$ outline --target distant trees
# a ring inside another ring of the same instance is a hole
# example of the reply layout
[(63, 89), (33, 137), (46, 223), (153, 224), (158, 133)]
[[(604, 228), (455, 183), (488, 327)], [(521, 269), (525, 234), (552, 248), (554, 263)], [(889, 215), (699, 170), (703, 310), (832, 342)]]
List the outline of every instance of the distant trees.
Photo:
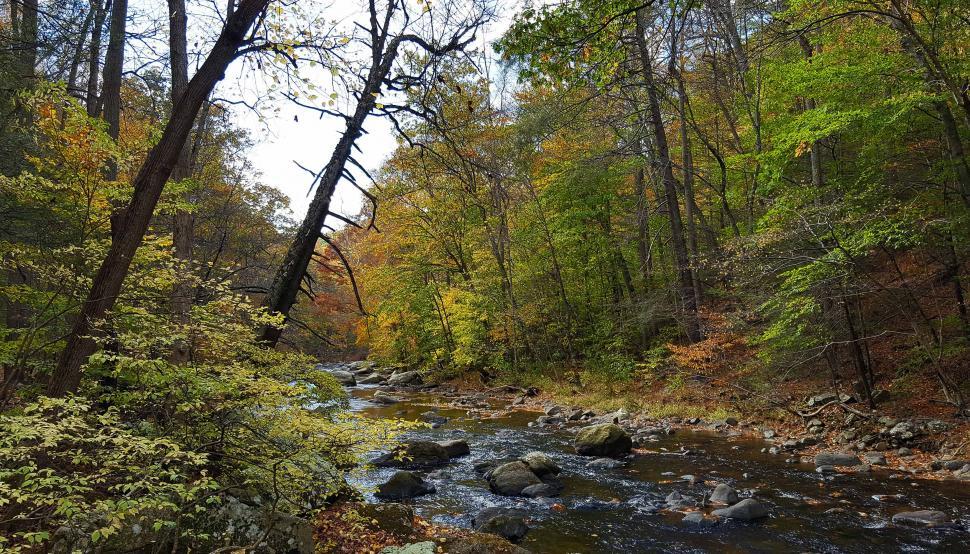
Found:
[[(706, 342), (707, 330), (723, 329), (725, 311), (737, 318), (759, 353), (760, 376), (770, 382), (794, 368), (825, 371), (836, 382), (850, 380), (860, 397), (871, 403), (901, 374), (936, 379), (946, 401), (966, 413), (967, 378), (957, 369), (970, 344), (965, 288), (970, 240), (964, 180), (969, 120), (964, 120), (965, 91), (952, 85), (970, 76), (961, 58), (966, 7), (918, 2), (861, 2), (795, 3), (786, 8), (763, 2), (676, 2), (669, 4), (580, 0), (523, 10), (496, 48), (525, 81), (511, 108), (497, 109), (477, 99), (475, 78), (457, 72), (445, 77), (438, 92), (444, 104), (468, 104), (431, 126), (412, 123), (418, 149), (400, 148), (379, 185), (384, 233), (357, 244), (371, 344), (378, 355), (433, 367), (457, 369), (584, 366), (620, 376), (670, 342)], [(475, 215), (476, 193), (495, 190), (490, 210)], [(501, 244), (504, 275), (489, 268), (496, 244)], [(511, 152), (491, 141), (497, 135), (518, 147)], [(502, 233), (492, 235), (500, 215)]]

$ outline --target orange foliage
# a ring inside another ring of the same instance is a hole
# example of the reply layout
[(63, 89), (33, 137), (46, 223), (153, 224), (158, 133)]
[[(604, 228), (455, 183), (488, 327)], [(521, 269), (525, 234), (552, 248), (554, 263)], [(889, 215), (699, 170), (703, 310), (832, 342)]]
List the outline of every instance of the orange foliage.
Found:
[(723, 313), (707, 312), (701, 315), (702, 324), (707, 334), (702, 341), (688, 345), (666, 344), (667, 348), (678, 367), (691, 372), (711, 376), (719, 376), (724, 375), (746, 364), (754, 353), (743, 335), (728, 330), (728, 323)]

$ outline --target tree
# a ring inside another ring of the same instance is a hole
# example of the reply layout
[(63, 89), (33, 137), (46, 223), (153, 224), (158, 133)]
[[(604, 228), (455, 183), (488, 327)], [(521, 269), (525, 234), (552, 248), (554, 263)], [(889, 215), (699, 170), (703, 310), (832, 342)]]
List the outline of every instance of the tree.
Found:
[[(661, 92), (648, 41), (652, 9), (646, 4), (635, 2), (610, 3), (596, 0), (563, 4), (557, 7), (525, 12), (498, 46), (507, 56), (519, 59), (528, 67), (531, 75), (552, 74), (557, 82), (569, 85), (592, 77), (595, 87), (608, 90), (617, 86), (615, 69), (621, 64), (625, 49), (616, 48), (631, 34), (639, 60), (639, 71), (647, 105), (644, 118), (650, 130), (650, 142), (654, 151), (655, 168), (662, 184), (678, 283), (678, 298), (683, 318), (685, 334), (689, 341), (699, 341), (701, 334), (697, 313), (699, 293), (690, 260), (681, 212), (678, 189), (680, 184), (676, 178), (661, 107)], [(537, 36), (546, 33), (553, 36), (537, 42)], [(676, 17), (669, 18), (676, 28)], [(579, 56), (581, 64), (572, 63)], [(688, 199), (688, 209), (692, 211), (693, 207)]]
[[(121, 92), (125, 54), (126, 32), (128, 9), (128, 0), (113, 0), (109, 28), (109, 37), (104, 67), (103, 84), (99, 102), (102, 107), (96, 111), (101, 113), (108, 126), (108, 135), (117, 140), (120, 132)], [(109, 166), (106, 178), (115, 181), (118, 177), (118, 168), (112, 162)]]
[[(316, 190), (308, 211), (269, 289), (265, 302), (266, 307), (273, 313), (288, 315), (300, 291), (302, 282), (330, 211), (330, 202), (337, 184), (347, 176), (347, 161), (360, 166), (353, 158), (352, 151), (367, 118), (377, 108), (382, 91), (394, 91), (406, 87), (418, 86), (439, 58), (460, 52), (475, 38), (475, 32), (492, 16), (488, 4), (474, 3), (467, 15), (460, 14), (458, 5), (450, 2), (430, 5), (424, 14), (412, 20), (411, 8), (403, 0), (388, 0), (382, 12), (373, 0), (368, 5), (369, 22), (365, 28), (367, 35), (363, 42), (368, 48), (367, 60), (360, 74), (361, 88), (354, 91), (356, 105), (352, 115), (338, 115), (344, 120), (345, 128), (326, 166), (314, 179)], [(427, 57), (413, 75), (392, 75), (395, 62), (404, 46), (414, 45)], [(282, 332), (281, 328), (266, 326), (257, 340), (270, 347), (276, 346)], [(430, 24), (432, 13), (441, 12), (446, 23), (440, 27)], [(430, 37), (414, 33), (414, 27), (427, 21)], [(396, 31), (398, 20), (404, 21)], [(323, 109), (321, 113), (333, 113)]]
[[(188, 87), (187, 13), (184, 0), (168, 0), (169, 24), (169, 49), (171, 76), (171, 99), (173, 110)], [(176, 258), (183, 264), (184, 271), (189, 272), (192, 258), (194, 217), (188, 209), (178, 209), (174, 217), (173, 230), (173, 241)], [(175, 288), (172, 300), (172, 309), (175, 319), (184, 323), (191, 308), (193, 291), (190, 279), (182, 279), (179, 286)], [(191, 176), (191, 142), (187, 136), (183, 144), (170, 178), (175, 181), (180, 181)], [(178, 345), (173, 353), (174, 358), (182, 360), (187, 359), (189, 353), (187, 345)]]
[(246, 34), (267, 6), (270, 0), (240, 0), (226, 23), (216, 43), (180, 98), (158, 144), (152, 149), (133, 182), (134, 195), (118, 221), (116, 237), (92, 284), (91, 290), (69, 335), (65, 346), (48, 386), (49, 396), (62, 396), (76, 390), (80, 381), (81, 367), (97, 346), (90, 336), (93, 321), (102, 318), (115, 302), (134, 254), (147, 228), (156, 204), (184, 145), (196, 116), (203, 103), (247, 39)]

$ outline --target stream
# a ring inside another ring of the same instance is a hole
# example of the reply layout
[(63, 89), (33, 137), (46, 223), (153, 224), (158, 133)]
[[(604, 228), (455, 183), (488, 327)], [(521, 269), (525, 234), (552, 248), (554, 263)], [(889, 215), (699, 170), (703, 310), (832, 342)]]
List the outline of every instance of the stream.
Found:
[[(370, 401), (378, 387), (362, 385), (349, 388), (351, 410), (374, 418), (393, 417), (416, 421), (434, 405), (450, 421), (439, 428), (410, 431), (403, 439), (447, 440), (466, 439), (472, 454), (454, 460), (437, 473), (419, 472), (437, 487), (437, 492), (411, 500), (418, 514), (437, 523), (467, 528), (476, 512), (493, 505), (527, 512), (531, 531), (519, 545), (536, 554), (678, 552), (970, 552), (970, 486), (960, 482), (910, 479), (885, 469), (853, 475), (819, 475), (813, 464), (785, 464), (785, 456), (762, 453), (765, 441), (747, 436), (729, 436), (708, 430), (679, 429), (654, 444), (649, 453), (634, 457), (624, 468), (592, 469), (585, 467), (592, 458), (575, 455), (572, 445), (575, 430), (585, 424), (571, 422), (566, 429), (527, 426), (539, 413), (508, 410), (506, 401), (488, 399), (489, 409), (472, 411), (441, 406), (453, 399), (430, 393), (394, 391), (403, 401), (389, 406)], [(477, 462), (523, 455), (532, 451), (547, 453), (562, 467), (565, 490), (558, 498), (527, 499), (494, 495), (474, 466)], [(755, 497), (769, 509), (771, 517), (750, 523), (724, 519), (710, 526), (682, 522), (684, 513), (651, 510), (675, 490), (699, 502), (716, 482), (729, 483), (742, 498)], [(955, 527), (930, 529), (899, 526), (890, 521), (894, 513), (919, 509), (942, 510), (958, 523)], [(376, 501), (371, 492), (396, 471), (379, 467), (355, 478), (355, 484), (365, 489), (369, 501)], [(693, 485), (680, 478), (691, 474), (703, 481)]]

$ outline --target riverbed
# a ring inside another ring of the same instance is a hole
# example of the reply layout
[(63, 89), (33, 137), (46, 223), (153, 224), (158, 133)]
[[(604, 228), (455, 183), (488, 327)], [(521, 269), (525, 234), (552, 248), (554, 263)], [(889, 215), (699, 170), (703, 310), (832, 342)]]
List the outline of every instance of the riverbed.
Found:
[[(435, 405), (448, 422), (436, 429), (421, 429), (407, 433), (405, 439), (447, 440), (466, 439), (472, 452), (439, 470), (420, 472), (438, 488), (436, 493), (411, 500), (419, 515), (441, 524), (468, 528), (475, 513), (493, 505), (527, 512), (531, 530), (520, 545), (536, 554), (675, 552), (722, 553), (755, 552), (970, 552), (970, 486), (963, 482), (922, 480), (883, 469), (861, 474), (819, 475), (812, 464), (785, 462), (785, 457), (762, 452), (767, 443), (749, 436), (729, 436), (709, 430), (682, 429), (651, 444), (647, 451), (631, 458), (623, 468), (593, 469), (585, 467), (591, 458), (575, 455), (572, 446), (574, 431), (584, 424), (577, 422), (562, 430), (528, 425), (539, 414), (508, 409), (507, 401), (489, 398), (487, 407), (473, 410), (440, 406), (450, 400), (429, 392), (393, 392), (404, 400), (389, 406), (370, 401), (378, 387), (362, 385), (348, 389), (351, 409), (371, 417), (391, 417), (417, 421)], [(516, 498), (494, 495), (474, 466), (480, 462), (523, 455), (534, 450), (549, 454), (563, 469), (564, 492), (558, 498)], [(728, 520), (706, 525), (683, 522), (684, 513), (656, 509), (672, 491), (701, 502), (717, 482), (731, 484), (742, 498), (753, 497), (769, 508), (770, 517), (750, 523)], [(942, 510), (957, 523), (951, 528), (914, 528), (892, 524), (892, 514), (921, 509)], [(378, 468), (356, 477), (354, 483), (364, 488), (371, 502), (373, 489), (396, 471)]]

